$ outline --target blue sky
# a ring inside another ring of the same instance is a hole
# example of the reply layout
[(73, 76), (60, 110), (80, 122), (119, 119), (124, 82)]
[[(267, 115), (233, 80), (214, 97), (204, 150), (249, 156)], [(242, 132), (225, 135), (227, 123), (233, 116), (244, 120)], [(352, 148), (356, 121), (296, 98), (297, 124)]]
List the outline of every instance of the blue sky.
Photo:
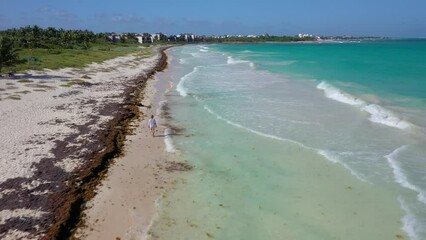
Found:
[(61, 27), (67, 29), (87, 29), (97, 32), (161, 32), (171, 34), (183, 33), (208, 34), (260, 34), (267, 33), (275, 35), (294, 35), (300, 33), (309, 33), (319, 35), (349, 35), (364, 36), (368, 35), (396, 37), (426, 37), (426, 0), (265, 0), (247, 0), (243, 1), (221, 0), (149, 0), (102, 0), (0, 0), (0, 30), (29, 25), (38, 25), (42, 27)]

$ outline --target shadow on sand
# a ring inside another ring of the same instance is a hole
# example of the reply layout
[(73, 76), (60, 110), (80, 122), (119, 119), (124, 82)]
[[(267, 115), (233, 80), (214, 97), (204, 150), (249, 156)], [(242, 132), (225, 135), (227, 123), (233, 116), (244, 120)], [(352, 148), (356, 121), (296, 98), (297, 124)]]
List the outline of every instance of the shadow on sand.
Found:
[(157, 134), (153, 137), (163, 137), (163, 138), (167, 136), (180, 136), (184, 134), (172, 133), (170, 134)]
[(0, 79), (10, 80), (14, 80), (29, 79), (47, 80), (54, 79), (70, 79), (70, 77), (61, 76), (57, 75), (45, 75), (47, 74), (42, 75), (24, 74), (21, 74), (17, 75), (0, 75)]

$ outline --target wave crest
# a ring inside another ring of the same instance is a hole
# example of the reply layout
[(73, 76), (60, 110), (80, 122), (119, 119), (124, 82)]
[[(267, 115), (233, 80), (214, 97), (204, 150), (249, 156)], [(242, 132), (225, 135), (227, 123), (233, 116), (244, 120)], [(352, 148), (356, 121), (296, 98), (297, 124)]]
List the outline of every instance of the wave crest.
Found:
[(349, 94), (344, 92), (337, 88), (325, 82), (321, 82), (321, 83), (317, 85), (317, 89), (323, 90), (326, 96), (327, 97), (334, 100), (351, 105), (360, 105), (365, 104), (365, 102)]
[(360, 110), (370, 113), (370, 121), (377, 123), (383, 124), (392, 127), (397, 127), (395, 128), (405, 129), (411, 126), (412, 125), (408, 122), (397, 117), (393, 112), (375, 104), (370, 104), (364, 107)]
[(414, 125), (404, 120), (399, 117), (393, 112), (383, 107), (376, 104), (370, 104), (341, 90), (323, 81), (318, 84), (316, 88), (324, 91), (326, 97), (334, 100), (340, 102), (351, 105), (360, 107), (360, 110), (366, 112), (370, 114), (369, 120), (372, 122), (381, 124), (401, 129), (405, 129)]
[(402, 209), (406, 213), (402, 219), (403, 226), (402, 228), (404, 232), (406, 232), (410, 239), (416, 240), (420, 239), (417, 232), (420, 231), (424, 231), (419, 224), (419, 221), (410, 209), (407, 203), (400, 197), (399, 196), (398, 200)]
[(250, 64), (248, 65), (252, 68), (254, 68), (254, 63), (250, 61), (244, 60), (234, 59), (233, 57), (229, 56), (227, 58), (227, 64), (231, 65), (242, 64)]
[(187, 90), (184, 86), (185, 82), (194, 74), (198, 71), (199, 67), (194, 67), (192, 71), (181, 78), (179, 82), (176, 86), (176, 90), (178, 91), (181, 96), (186, 97), (188, 94)]
[(418, 193), (417, 197), (419, 201), (425, 204), (426, 204), (426, 192), (425, 192), (417, 186), (410, 182), (404, 172), (397, 159), (397, 156), (408, 147), (405, 145), (396, 149), (391, 153), (390, 154), (385, 156), (389, 164), (393, 171), (394, 176), (394, 180), (403, 187), (414, 191)]
[(176, 149), (174, 145), (171, 137), (172, 133), (172, 130), (170, 128), (166, 128), (164, 132), (164, 140), (166, 148), (166, 152), (172, 153), (176, 152)]
[(340, 164), (345, 168), (354, 176), (358, 179), (364, 182), (367, 182), (367, 180), (362, 176), (349, 167), (348, 165), (340, 160), (338, 156), (330, 151), (322, 150), (317, 150), (318, 154), (322, 155), (323, 157), (332, 162)]

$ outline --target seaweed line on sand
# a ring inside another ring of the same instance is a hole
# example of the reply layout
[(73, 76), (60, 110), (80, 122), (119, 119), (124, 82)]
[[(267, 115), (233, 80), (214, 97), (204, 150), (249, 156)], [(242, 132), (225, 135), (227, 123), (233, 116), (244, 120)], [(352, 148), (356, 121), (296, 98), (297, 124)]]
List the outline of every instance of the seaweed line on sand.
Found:
[(164, 51), (170, 47), (165, 47), (161, 49), (161, 56), (155, 67), (144, 75), (137, 78), (137, 87), (132, 87), (125, 92), (125, 99), (124, 110), (110, 121), (104, 133), (98, 140), (106, 146), (102, 151), (93, 153), (91, 159), (78, 175), (69, 180), (68, 188), (59, 193), (52, 196), (53, 200), (61, 203), (54, 211), (54, 224), (51, 226), (43, 237), (43, 239), (70, 239), (75, 229), (81, 222), (82, 213), (85, 207), (85, 203), (94, 197), (96, 187), (104, 177), (114, 158), (122, 154), (124, 142), (127, 134), (131, 133), (131, 122), (140, 117), (140, 112), (138, 106), (141, 94), (144, 89), (146, 81), (158, 71), (163, 71), (167, 66), (167, 56)]

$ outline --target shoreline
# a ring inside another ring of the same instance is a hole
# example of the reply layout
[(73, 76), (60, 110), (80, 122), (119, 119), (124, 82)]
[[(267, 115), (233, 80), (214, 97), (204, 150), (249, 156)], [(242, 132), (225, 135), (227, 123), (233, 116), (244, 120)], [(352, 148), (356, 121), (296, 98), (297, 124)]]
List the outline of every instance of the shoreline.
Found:
[[(167, 56), (163, 53), (167, 47), (158, 49), (161, 55), (156, 65), (142, 76), (140, 76), (136, 79), (137, 85), (126, 90), (125, 95), (125, 104), (124, 112), (118, 115), (109, 123), (107, 128), (108, 134), (103, 137), (100, 141), (105, 141), (106, 149), (102, 152), (96, 153), (89, 166), (84, 168), (84, 174), (78, 176), (74, 181), (79, 188), (74, 189), (77, 193), (71, 203), (69, 216), (65, 222), (58, 222), (55, 224), (60, 226), (58, 231), (54, 227), (52, 236), (55, 238), (68, 238), (72, 236), (75, 229), (80, 223), (82, 219), (81, 215), (85, 209), (84, 205), (94, 197), (96, 193), (94, 192), (97, 186), (101, 184), (110, 168), (114, 165), (114, 160), (120, 155), (125, 154), (124, 150), (126, 138), (133, 132), (132, 122), (141, 117), (138, 107), (140, 101), (140, 97), (146, 87), (148, 80), (154, 76), (156, 72), (164, 70), (167, 66)], [(46, 238), (51, 237), (47, 233)]]
[[(88, 203), (88, 207), (83, 211), (85, 215), (76, 230), (74, 237), (88, 239), (101, 239), (105, 237), (118, 235), (119, 234), (111, 235), (111, 231), (119, 229), (121, 232), (126, 231), (127, 220), (122, 221), (126, 217), (119, 213), (128, 213), (127, 208), (121, 211), (117, 209), (124, 207), (123, 199), (127, 200), (139, 192), (128, 192), (123, 196), (123, 191), (127, 190), (132, 187), (135, 178), (139, 179), (137, 175), (148, 175), (152, 176), (155, 171), (154, 167), (149, 164), (138, 165), (138, 157), (139, 151), (148, 152), (152, 155), (158, 155), (162, 143), (157, 139), (151, 137), (145, 125), (148, 115), (153, 105), (152, 100), (155, 94), (155, 85), (156, 81), (155, 78), (149, 78), (143, 85), (143, 89), (140, 93), (141, 101), (137, 104), (141, 106), (140, 110), (142, 117), (134, 122), (134, 134), (126, 136), (129, 138), (123, 143), (124, 154), (114, 159), (115, 163), (111, 165), (105, 176), (94, 190), (96, 194)], [(144, 182), (139, 183), (149, 185), (152, 180), (142, 176)], [(143, 208), (132, 202), (130, 207), (135, 210)], [(128, 178), (129, 171), (133, 172), (136, 167), (138, 170), (138, 174), (134, 173)], [(147, 145), (151, 139), (156, 142), (149, 146), (152, 150), (148, 149)], [(146, 163), (146, 156), (140, 158), (141, 163)], [(144, 201), (144, 205), (150, 204), (152, 198), (147, 201)], [(114, 218), (106, 216), (114, 212)], [(116, 220), (118, 214), (121, 222)], [(155, 194), (148, 195), (150, 196), (159, 194), (156, 190)], [(153, 191), (159, 188), (148, 190)], [(152, 216), (152, 212), (147, 213)], [(155, 181), (157, 185), (159, 181)], [(117, 200), (116, 196), (120, 196)], [(126, 202), (126, 206), (130, 204)], [(152, 208), (144, 208), (150, 210)], [(146, 197), (146, 192), (143, 196)]]
[[(142, 50), (138, 53), (116, 58), (100, 63), (94, 63), (83, 69), (75, 69), (69, 68), (57, 70), (47, 69), (2, 80), (2, 95), (7, 97), (1, 100), (3, 125), (1, 129), (7, 136), (0, 140), (4, 148), (1, 152), (7, 161), (1, 165), (0, 194), (0, 237), (6, 239), (26, 238), (53, 239), (63, 239), (71, 236), (74, 228), (80, 220), (82, 209), (87, 201), (93, 197), (95, 187), (104, 176), (113, 158), (121, 154), (126, 135), (130, 133), (132, 121), (139, 117), (139, 96), (149, 78), (166, 67), (167, 61), (164, 51), (165, 47), (148, 49), (155, 52), (148, 54)], [(13, 173), (8, 168), (14, 169)]]
[[(316, 120), (319, 124), (331, 122), (311, 119), (309, 114), (303, 118), (295, 118), (306, 102), (298, 96), (318, 96), (308, 101), (320, 104), (325, 103), (330, 112), (335, 109), (353, 121), (369, 127), (371, 122), (363, 115), (347, 107), (326, 98), (322, 92), (314, 88), (298, 88), (284, 80), (282, 85), (269, 85), (275, 88), (259, 87), (259, 78), (266, 84), (270, 81), (275, 83), (279, 80), (264, 74), (257, 75), (244, 63), (237, 67), (227, 63), (227, 56), (215, 58), (215, 53), (199, 53), (202, 48), (196, 46), (176, 52), (176, 65), (170, 65), (169, 70), (175, 71), (174, 82), (177, 86), (187, 80), (186, 89), (197, 97), (186, 97), (180, 92), (174, 92), (170, 99), (174, 119), (190, 138), (179, 141), (179, 145), (189, 162), (193, 163), (196, 170), (185, 176), (176, 191), (171, 192), (163, 199), (158, 219), (151, 229), (153, 239), (177, 239), (230, 238), (257, 239), (268, 235), (271, 239), (320, 236), (329, 237), (367, 238), (371, 237), (379, 239), (403, 238), (407, 235), (400, 229), (402, 217), (406, 218), (396, 199), (394, 191), (361, 181), (348, 172), (349, 164), (340, 161), (340, 155), (334, 155), (327, 145), (312, 146), (311, 140), (297, 137), (306, 133), (303, 128), (297, 125), (290, 130), (300, 130), (300, 135), (294, 136), (284, 128), (291, 123), (286, 121), (276, 132), (255, 124), (263, 119), (294, 120), (303, 120), (316, 128)], [(288, 103), (290, 111), (281, 116), (279, 105), (269, 105), (268, 100), (273, 103)], [(251, 74), (231, 75), (230, 70), (246, 70)], [(192, 75), (192, 70), (201, 65), (202, 71)], [(384, 222), (381, 226), (373, 227), (376, 221)], [(320, 139), (329, 140), (323, 136), (314, 132)], [(306, 94), (306, 89), (312, 89), (312, 94)], [(320, 116), (316, 111), (305, 111)], [(192, 57), (191, 61), (178, 61)], [(328, 156), (317, 151), (323, 149)], [(274, 91), (278, 87), (282, 89), (279, 93)], [(235, 96), (227, 97), (235, 91)], [(241, 51), (250, 48), (237, 48)], [(213, 64), (219, 68), (210, 68)], [(233, 88), (224, 88), (228, 84)], [(334, 130), (334, 123), (329, 128)], [(293, 92), (298, 95), (291, 97)], [(305, 227), (312, 226), (314, 230)]]
[[(128, 136), (124, 144), (124, 155), (114, 159), (115, 163), (111, 165), (105, 177), (95, 190), (96, 194), (87, 204), (87, 208), (83, 212), (83, 217), (73, 236), (78, 239), (106, 239), (112, 237), (116, 239), (132, 239), (140, 237), (147, 238), (150, 234), (150, 228), (157, 215), (159, 202), (176, 181), (175, 172), (188, 171), (191, 167), (185, 163), (177, 161), (177, 156), (172, 152), (167, 151), (166, 142), (170, 129), (168, 122), (167, 107), (164, 103), (164, 98), (171, 86), (166, 80), (157, 78), (157, 74), (146, 82), (142, 95), (141, 107), (142, 117), (133, 123), (134, 134)], [(150, 115), (154, 115), (159, 126), (154, 139), (150, 134), (147, 124)]]

